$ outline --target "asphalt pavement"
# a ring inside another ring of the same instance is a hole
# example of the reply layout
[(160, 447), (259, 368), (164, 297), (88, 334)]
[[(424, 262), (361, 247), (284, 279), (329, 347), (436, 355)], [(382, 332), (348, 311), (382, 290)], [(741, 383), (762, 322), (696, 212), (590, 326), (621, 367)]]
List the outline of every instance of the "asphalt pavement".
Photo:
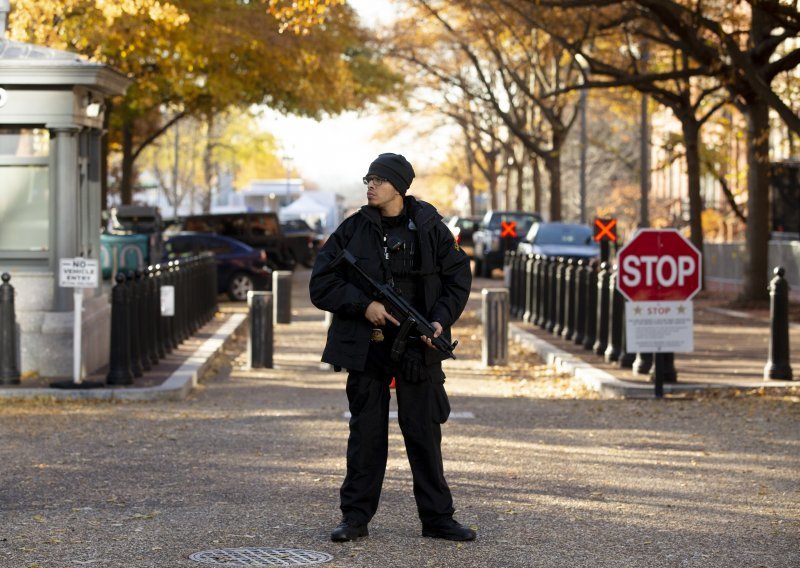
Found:
[[(328, 534), (338, 521), (338, 489), (344, 473), (347, 426), (344, 376), (319, 363), (326, 332), (323, 315), (309, 304), (306, 270), (294, 273), (291, 324), (277, 324), (273, 369), (248, 369), (245, 326), (237, 325), (207, 359), (188, 395), (174, 399), (104, 400), (0, 399), (0, 459), (4, 465), (0, 496), (0, 566), (32, 568), (80, 566), (124, 567), (259, 566), (319, 564), (331, 566), (556, 567), (800, 567), (800, 391), (794, 387), (744, 389), (733, 376), (734, 386), (677, 393), (664, 399), (607, 398), (585, 380), (555, 370), (521, 343), (512, 344), (510, 365), (488, 369), (480, 366), (480, 288), (497, 282), (476, 280), (467, 310), (455, 330), (458, 358), (445, 366), (453, 416), (442, 428), (445, 472), (455, 498), (456, 518), (479, 531), (475, 543), (454, 543), (422, 538), (413, 499), (410, 473), (396, 420), (391, 420), (389, 460), (381, 505), (366, 539), (344, 544), (331, 543)], [(756, 379), (765, 363), (734, 344), (727, 364), (743, 373), (749, 360)], [(676, 358), (680, 381), (690, 381), (688, 359)], [(744, 331), (734, 335), (748, 344), (758, 343), (747, 319)], [(558, 340), (542, 336), (538, 339), (558, 348)], [(735, 328), (726, 318), (720, 329)]]

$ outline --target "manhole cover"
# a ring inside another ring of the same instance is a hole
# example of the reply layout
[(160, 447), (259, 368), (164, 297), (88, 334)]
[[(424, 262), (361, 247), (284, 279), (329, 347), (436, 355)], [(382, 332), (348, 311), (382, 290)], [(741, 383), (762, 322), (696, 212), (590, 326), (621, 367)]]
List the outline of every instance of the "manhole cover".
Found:
[(290, 566), (319, 564), (331, 561), (334, 557), (328, 553), (298, 549), (274, 548), (226, 548), (209, 550), (194, 553), (189, 556), (191, 560), (202, 563), (229, 566)]

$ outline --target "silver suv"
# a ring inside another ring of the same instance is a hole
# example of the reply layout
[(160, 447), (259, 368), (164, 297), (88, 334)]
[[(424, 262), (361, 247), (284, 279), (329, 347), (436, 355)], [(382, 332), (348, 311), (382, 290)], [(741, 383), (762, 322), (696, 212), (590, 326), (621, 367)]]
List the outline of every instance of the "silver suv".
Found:
[(542, 221), (541, 214), (533, 212), (507, 211), (488, 211), (484, 216), (477, 230), (473, 233), (474, 251), (474, 272), (475, 276), (491, 277), (492, 271), (496, 268), (502, 268), (505, 251), (516, 251), (519, 242), (534, 223)]

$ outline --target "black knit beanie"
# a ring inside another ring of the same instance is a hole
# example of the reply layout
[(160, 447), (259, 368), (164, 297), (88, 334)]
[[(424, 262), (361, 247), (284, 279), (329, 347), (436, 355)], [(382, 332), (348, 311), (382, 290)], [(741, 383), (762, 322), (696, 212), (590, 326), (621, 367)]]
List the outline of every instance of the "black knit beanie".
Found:
[(389, 180), (401, 195), (405, 195), (415, 176), (414, 169), (403, 155), (391, 153), (382, 153), (370, 164), (367, 176), (374, 175)]

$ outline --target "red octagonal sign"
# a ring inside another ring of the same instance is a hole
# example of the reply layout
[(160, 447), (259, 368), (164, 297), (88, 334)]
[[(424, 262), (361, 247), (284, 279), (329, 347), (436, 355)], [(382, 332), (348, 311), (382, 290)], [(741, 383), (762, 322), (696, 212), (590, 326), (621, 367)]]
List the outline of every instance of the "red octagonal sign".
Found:
[(701, 275), (702, 265), (700, 252), (675, 229), (639, 229), (629, 243), (618, 252), (618, 265), (619, 269), (616, 285), (620, 292), (631, 301), (685, 301), (691, 299), (701, 288)]

